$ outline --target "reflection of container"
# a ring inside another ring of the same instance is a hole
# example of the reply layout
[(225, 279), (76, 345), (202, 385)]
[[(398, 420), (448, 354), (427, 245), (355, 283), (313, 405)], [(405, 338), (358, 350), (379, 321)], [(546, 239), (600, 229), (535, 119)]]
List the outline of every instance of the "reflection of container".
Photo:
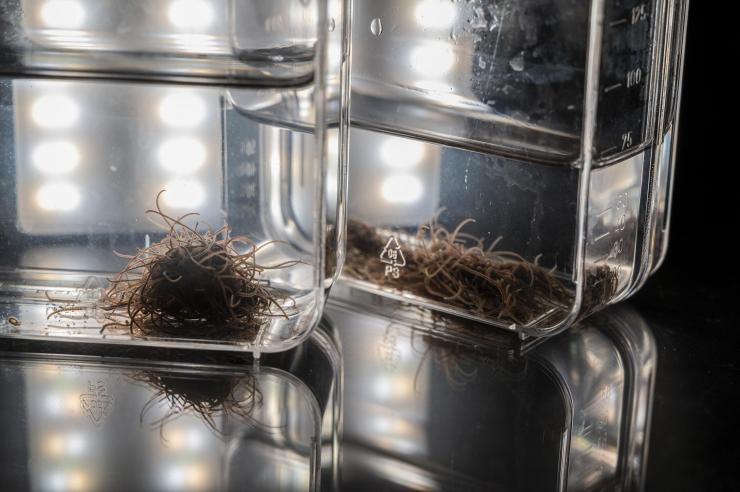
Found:
[(472, 349), (429, 336), (425, 331), (415, 331), (415, 324), (330, 303), (326, 313), (341, 335), (345, 364), (345, 405), (342, 482), (346, 489), (359, 490), (639, 490), (644, 476), (656, 359), (656, 345), (646, 323), (628, 307), (607, 311), (567, 333), (518, 355), (508, 347)]
[[(236, 364), (223, 357), (197, 359), (192, 354), (181, 357), (189, 363), (154, 362), (139, 358), (135, 349), (126, 357), (110, 357), (1, 352), (0, 390), (4, 404), (0, 406), (1, 426), (5, 444), (1, 449), (0, 489), (6, 490), (265, 490), (335, 490), (338, 421), (339, 417), (339, 352), (328, 336), (319, 328), (303, 347), (280, 357), (266, 356), (257, 370), (250, 364)], [(172, 407), (172, 401), (215, 408), (212, 413)]]
[(367, 0), (354, 2), (352, 112), (346, 277), (362, 288), (534, 336), (554, 334), (582, 316), (632, 294), (657, 267), (665, 253), (670, 185), (687, 0), (502, 1), (474, 0), (468, 2)]
[[(0, 335), (100, 340), (101, 313), (96, 303), (112, 275), (127, 263), (112, 253), (132, 254), (163, 239), (163, 229), (147, 220), (146, 210), (152, 208), (159, 190), (164, 212), (176, 217), (195, 211), (201, 215), (183, 221), (192, 228), (197, 221), (200, 231), (231, 225), (231, 237), (245, 235), (257, 246), (256, 263), (266, 266), (284, 265), (258, 274), (259, 282), (279, 298), (259, 328), (246, 337), (230, 340), (146, 333), (146, 343), (169, 344), (183, 342), (198, 346), (267, 352), (286, 349), (302, 341), (319, 319), (325, 288), (331, 283), (340, 247), (335, 225), (343, 207), (342, 194), (332, 193), (334, 203), (324, 203), (325, 190), (344, 189), (340, 183), (326, 183), (325, 176), (342, 180), (339, 157), (344, 137), (341, 85), (345, 79), (344, 0), (312, 0), (293, 2), (250, 0), (12, 0), (0, 8), (0, 123), (3, 129), (0, 144), (0, 296)], [(84, 314), (53, 316), (47, 323), (48, 297), (57, 305), (89, 306)], [(144, 338), (126, 330), (105, 330), (106, 340), (130, 343)], [(252, 252), (249, 244), (237, 244), (234, 253)], [(219, 289), (202, 289), (207, 297)], [(6, 323), (13, 316), (21, 325)]]

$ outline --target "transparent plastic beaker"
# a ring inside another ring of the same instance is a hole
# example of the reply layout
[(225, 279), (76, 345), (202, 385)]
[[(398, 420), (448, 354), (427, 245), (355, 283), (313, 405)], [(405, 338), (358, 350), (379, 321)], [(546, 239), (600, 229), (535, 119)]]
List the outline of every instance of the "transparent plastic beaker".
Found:
[(344, 277), (356, 287), (535, 337), (556, 333), (595, 310), (623, 299), (636, 292), (665, 256), (687, 0), (501, 1), (475, 0), (464, 2), (429, 0), (399, 3), (388, 0), (357, 0), (354, 6), (352, 88), (347, 249)]
[(335, 202), (326, 204), (327, 190), (337, 189), (345, 175), (339, 157), (346, 134), (343, 84), (347, 83), (346, 1), (340, 0), (26, 0), (4, 2), (0, 14), (3, 26), (0, 53), (0, 335), (74, 340), (84, 342), (141, 343), (269, 352), (284, 350), (302, 341), (319, 320), (326, 290), (334, 278), (340, 244), (335, 225), (343, 207), (342, 195), (331, 194)]

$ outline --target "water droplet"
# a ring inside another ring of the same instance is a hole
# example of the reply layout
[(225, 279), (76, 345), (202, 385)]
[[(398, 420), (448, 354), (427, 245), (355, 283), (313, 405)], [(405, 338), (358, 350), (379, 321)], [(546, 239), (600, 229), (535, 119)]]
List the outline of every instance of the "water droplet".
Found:
[(524, 68), (524, 60), (523, 51), (509, 61), (509, 65), (513, 70), (518, 72), (523, 70)]
[(328, 28), (329, 32), (333, 32), (334, 31), (336, 26), (336, 22), (334, 18), (333, 17), (329, 19), (329, 23)]
[(482, 57), (478, 59), (478, 65), (480, 69), (485, 69), (487, 65), (485, 60)]
[(371, 22), (370, 27), (371, 33), (375, 36), (380, 36), (382, 33), (383, 29), (382, 22), (380, 18), (374, 18)]

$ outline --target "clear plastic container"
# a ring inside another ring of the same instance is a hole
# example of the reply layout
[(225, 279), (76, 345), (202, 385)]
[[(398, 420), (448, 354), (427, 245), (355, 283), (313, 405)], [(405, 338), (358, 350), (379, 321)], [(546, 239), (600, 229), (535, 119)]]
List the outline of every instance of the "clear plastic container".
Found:
[[(591, 317), (572, 330), (539, 344), (516, 347), (514, 335), (496, 347), (493, 343), (475, 347), (451, 342), (423, 331), (424, 314), (398, 305), (391, 315), (361, 296), (353, 306), (339, 304), (332, 296), (325, 313), (340, 335), (344, 359), (344, 410), (342, 487), (351, 490), (528, 490), (549, 491), (642, 490), (646, 472), (657, 355), (657, 345), (646, 322), (628, 306), (618, 306)], [(357, 311), (357, 302), (372, 308)], [(421, 322), (411, 321), (415, 311)]]
[(13, 0), (0, 6), (0, 235), (0, 336), (66, 339), (84, 342), (140, 343), (262, 352), (282, 351), (303, 341), (319, 320), (326, 290), (336, 275), (336, 255), (343, 250), (336, 225), (343, 210), (343, 194), (335, 193), (345, 175), (340, 158), (346, 136), (347, 39), (344, 0)]
[(640, 287), (665, 256), (687, 0), (500, 1), (474, 0), (463, 2), (428, 0), (401, 3), (385, 0), (357, 0), (353, 8), (352, 127), (350, 139), (347, 255), (343, 274), (353, 285), (415, 304), (534, 336), (552, 335), (599, 308), (624, 299)]
[(305, 491), (336, 490), (338, 473), (341, 371), (338, 349), (327, 333), (318, 328), (300, 349), (263, 357), (258, 367), (225, 353), (180, 352), (175, 363), (162, 361), (162, 350), (157, 351), (160, 362), (152, 362), (151, 349), (92, 346), (75, 346), (88, 349), (88, 354), (54, 354), (61, 344), (32, 344), (27, 351), (7, 350), (9, 342), (0, 340), (0, 382), (2, 421), (0, 425), (6, 444), (0, 450), (3, 463), (0, 480), (3, 490), (75, 491), (96, 490), (199, 491), (261, 490)]

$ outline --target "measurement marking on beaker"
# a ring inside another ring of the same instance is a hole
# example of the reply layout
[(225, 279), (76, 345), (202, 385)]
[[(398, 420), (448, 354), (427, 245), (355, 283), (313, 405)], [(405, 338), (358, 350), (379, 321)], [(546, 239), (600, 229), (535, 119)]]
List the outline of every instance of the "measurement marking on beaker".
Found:
[(631, 24), (634, 25), (642, 21), (646, 21), (648, 16), (648, 9), (647, 4), (643, 3), (632, 8), (630, 12)]
[(604, 88), (604, 92), (607, 93), (616, 89), (620, 88), (623, 84), (621, 82), (616, 84), (615, 84)]
[(609, 27), (616, 27), (620, 25), (628, 23), (628, 19), (627, 18), (623, 18), (615, 21), (610, 22)]
[(243, 153), (248, 157), (252, 156), (257, 153), (256, 152), (257, 145), (255, 139), (250, 139), (243, 143)]
[(598, 236), (593, 239), (593, 243), (595, 243), (606, 237), (610, 235), (610, 232), (606, 232)]
[(623, 133), (621, 137), (622, 141), (622, 150), (624, 150), (632, 146), (633, 145), (632, 132), (633, 131), (630, 131)]
[(616, 145), (602, 151), (602, 155), (607, 154), (614, 151), (618, 149), (619, 146), (616, 146)]
[(627, 74), (626, 80), (627, 88), (636, 87), (642, 80), (642, 69), (640, 67), (630, 70)]

